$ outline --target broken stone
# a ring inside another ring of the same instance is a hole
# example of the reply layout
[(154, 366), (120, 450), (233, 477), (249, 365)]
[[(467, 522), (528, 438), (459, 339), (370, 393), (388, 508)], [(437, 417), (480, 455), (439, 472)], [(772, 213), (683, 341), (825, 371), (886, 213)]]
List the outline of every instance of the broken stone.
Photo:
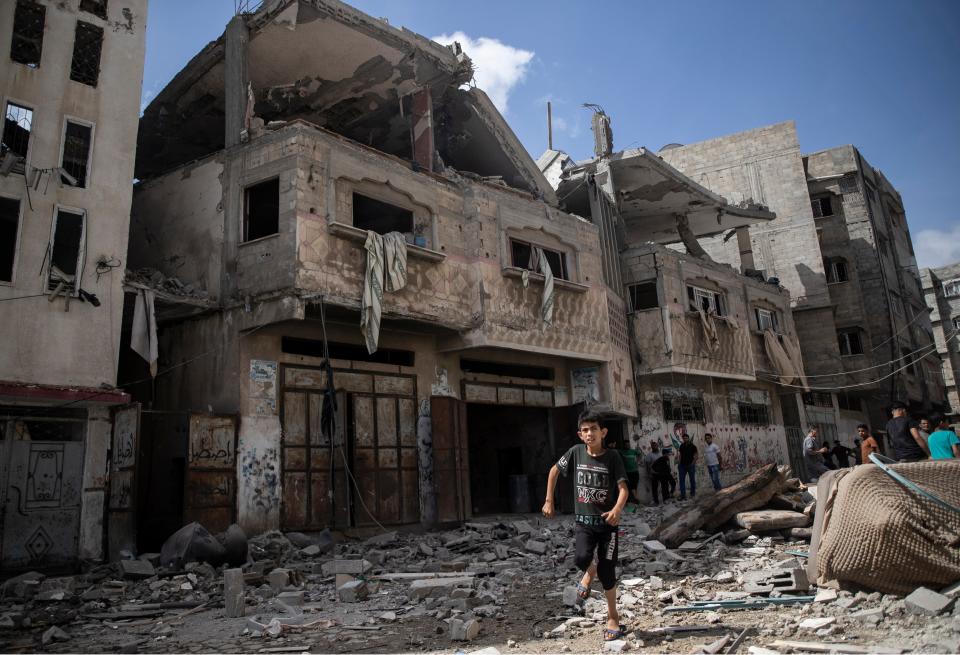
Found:
[(603, 648), (604, 652), (609, 652), (618, 653), (627, 651), (631, 648), (629, 642), (622, 640), (613, 640), (603, 642)]
[(277, 595), (276, 600), (290, 607), (300, 607), (304, 605), (305, 601), (305, 596), (304, 591), (290, 591), (282, 592)]
[(458, 577), (456, 578), (437, 578), (417, 580), (412, 582), (409, 589), (409, 593), (411, 600), (419, 600), (429, 597), (448, 596), (453, 589), (460, 587), (473, 587), (474, 581), (473, 577)]
[(56, 626), (53, 626), (44, 632), (41, 638), (41, 642), (44, 647), (54, 642), (62, 642), (70, 640), (71, 636), (63, 630)]
[(666, 550), (666, 546), (659, 541), (655, 540), (648, 540), (642, 542), (643, 547), (649, 551), (654, 553), (661, 552)]
[(513, 528), (517, 531), (517, 533), (522, 535), (527, 534), (533, 534), (533, 529), (529, 522), (525, 520), (520, 521), (516, 521), (512, 523)]
[(735, 581), (735, 576), (732, 572), (728, 571), (722, 571), (715, 576), (714, 580), (719, 583), (731, 583)]
[(306, 557), (315, 557), (321, 554), (321, 550), (319, 546), (315, 544), (312, 544), (308, 546), (301, 549), (300, 553)]
[(828, 603), (837, 600), (838, 596), (837, 591), (833, 589), (826, 588), (818, 590), (814, 600), (815, 603)]
[(7, 598), (11, 597), (25, 599), (33, 598), (39, 588), (41, 583), (46, 577), (44, 574), (34, 571), (30, 571), (5, 581), (2, 587), (2, 596)]
[(287, 586), (290, 584), (290, 570), (285, 568), (276, 568), (268, 574), (267, 581), (274, 592), (280, 592)]
[(938, 593), (925, 587), (919, 587), (910, 594), (904, 599), (905, 604), (908, 611), (914, 614), (919, 614), (931, 616), (935, 616), (941, 613), (947, 609), (952, 601), (948, 596)]
[(122, 577), (130, 579), (144, 579), (156, 575), (155, 567), (149, 561), (141, 560), (119, 560), (118, 564)]
[(470, 641), (477, 637), (480, 631), (481, 625), (476, 619), (469, 619), (465, 621), (459, 619), (452, 619), (449, 624), (450, 638), (455, 641)]
[(835, 603), (836, 606), (847, 610), (851, 609), (859, 604), (860, 599), (854, 596), (849, 596), (842, 598), (838, 599)]
[(547, 544), (541, 541), (530, 539), (525, 544), (525, 549), (529, 552), (541, 555), (545, 554), (547, 550)]
[(370, 546), (385, 546), (394, 543), (397, 539), (397, 532), (393, 531), (377, 535), (366, 540), (364, 543)]
[(799, 628), (809, 630), (819, 630), (828, 626), (836, 622), (836, 617), (820, 617), (818, 618), (810, 618), (800, 621)]
[(224, 598), (225, 616), (232, 618), (241, 617), (245, 615), (245, 584), (242, 569), (226, 569), (224, 572)]
[(323, 574), (329, 576), (329, 575), (344, 574), (355, 576), (365, 574), (372, 568), (372, 564), (368, 561), (364, 559), (356, 560), (339, 559), (324, 563), (322, 567)]
[(425, 543), (421, 542), (418, 546), (420, 553), (429, 557), (433, 556), (435, 550)]
[(960, 581), (959, 581), (947, 587), (946, 587), (940, 591), (941, 594), (949, 598), (954, 599), (960, 597)]
[(13, 617), (8, 613), (4, 613), (0, 618), (0, 629), (16, 629), (16, 623)]
[(338, 598), (343, 602), (359, 602), (363, 600), (368, 596), (369, 592), (366, 582), (361, 580), (354, 580), (342, 586), (337, 589)]

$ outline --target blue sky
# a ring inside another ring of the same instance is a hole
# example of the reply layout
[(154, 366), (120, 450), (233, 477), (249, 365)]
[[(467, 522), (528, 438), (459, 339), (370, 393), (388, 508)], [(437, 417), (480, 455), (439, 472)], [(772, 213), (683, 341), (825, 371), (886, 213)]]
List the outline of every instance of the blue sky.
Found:
[[(960, 261), (960, 213), (952, 196), (960, 180), (960, 2), (953, 0), (716, 1), (698, 0), (667, 2), (647, 0), (599, 3), (522, 1), (440, 2), (429, 0), (356, 0), (353, 4), (365, 12), (430, 37), (456, 35), (480, 67), (476, 79), (506, 111), (507, 120), (535, 159), (547, 147), (545, 100), (553, 100), (554, 146), (580, 159), (591, 155), (592, 143), (585, 101), (600, 104), (612, 118), (615, 149), (642, 145), (655, 150), (669, 142), (690, 143), (789, 119), (796, 120), (803, 153), (851, 143), (902, 192), (920, 266)], [(153, 0), (149, 7), (144, 98), (152, 97), (207, 42), (221, 34), (234, 9), (234, 0)]]

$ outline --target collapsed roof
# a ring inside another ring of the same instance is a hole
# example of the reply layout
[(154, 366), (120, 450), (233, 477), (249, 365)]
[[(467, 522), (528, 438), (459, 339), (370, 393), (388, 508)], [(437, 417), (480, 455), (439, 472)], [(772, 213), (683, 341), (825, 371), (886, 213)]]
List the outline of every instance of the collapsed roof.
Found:
[[(566, 164), (557, 187), (557, 194), (567, 210), (580, 215), (589, 216), (588, 180), (593, 176), (603, 179), (596, 185), (608, 195), (608, 200), (617, 208), (628, 236), (642, 236), (645, 241), (667, 244), (681, 240), (677, 222), (684, 222), (694, 237), (705, 237), (776, 218), (767, 208), (751, 201), (735, 204), (697, 183), (645, 148), (638, 148), (615, 153), (575, 165)], [(555, 161), (557, 157), (541, 158), (542, 163)]]
[[(403, 28), (397, 29), (336, 0), (267, 0), (256, 13), (242, 15), (249, 30), (247, 67), (254, 103), (254, 114), (266, 122), (302, 119), (395, 156), (413, 160), (410, 117), (406, 96), (428, 88), (432, 98), (436, 152), (445, 165), (486, 177), (498, 177), (511, 186), (554, 201), (555, 193), (498, 111), (479, 88), (461, 88), (472, 79), (473, 65), (457, 44), (446, 47)], [(139, 125), (136, 177), (143, 179), (224, 148), (226, 38), (224, 34), (199, 52), (147, 106)]]

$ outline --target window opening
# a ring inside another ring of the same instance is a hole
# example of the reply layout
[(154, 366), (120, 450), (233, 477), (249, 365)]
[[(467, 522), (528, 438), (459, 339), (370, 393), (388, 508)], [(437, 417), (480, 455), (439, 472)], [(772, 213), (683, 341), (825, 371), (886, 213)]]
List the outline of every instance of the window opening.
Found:
[(837, 259), (839, 260), (830, 260), (826, 262), (827, 283), (841, 283), (849, 280), (849, 279), (846, 261)]
[(39, 67), (41, 59), (45, 16), (45, 7), (32, 1), (24, 0), (19, 0), (14, 11), (14, 22), (12, 34), (10, 56), (13, 61), (35, 68)]
[(656, 279), (635, 284), (628, 286), (632, 310), (637, 311), (655, 308), (659, 306)]
[(859, 330), (838, 331), (838, 338), (841, 356), (845, 356), (860, 355), (864, 353), (861, 335)]
[(912, 375), (916, 375), (915, 356), (907, 355), (907, 350), (902, 347), (900, 348), (901, 362), (900, 366), (905, 366), (908, 374)]
[(706, 289), (699, 287), (688, 285), (687, 288), (691, 312), (702, 310), (707, 313), (711, 313), (721, 316), (726, 315), (724, 300), (722, 294)]
[(843, 410), (861, 412), (861, 404), (859, 398), (845, 394), (841, 394), (837, 396), (839, 409)]
[[(365, 346), (333, 342), (328, 342), (329, 355), (333, 359), (350, 360), (408, 366), (413, 366), (415, 362), (415, 353), (411, 351), (390, 349), (379, 349), (371, 355), (367, 351)], [(323, 342), (318, 340), (283, 336), (281, 340), (281, 349), (283, 353), (314, 357), (323, 357)]]
[(372, 231), (381, 234), (396, 232), (413, 235), (414, 225), (413, 211), (372, 198), (354, 192), (353, 197), (353, 225), (359, 229)]
[(524, 378), (538, 380), (554, 380), (554, 368), (531, 366), (516, 364), (506, 364), (502, 363), (467, 359), (461, 359), (460, 367), (463, 372), (467, 372), (494, 375), (505, 377)]
[(960, 317), (957, 317), (953, 319), (953, 325), (955, 330), (960, 331)]
[(833, 407), (832, 397), (830, 393), (822, 392), (808, 392), (803, 394), (803, 401), (805, 405), (831, 408)]
[(702, 398), (691, 397), (668, 394), (664, 394), (662, 402), (663, 408), (664, 420), (669, 421), (679, 421), (705, 423), (705, 417), (704, 404)]
[(778, 316), (776, 311), (759, 308), (755, 308), (755, 314), (759, 331), (763, 332), (770, 329), (777, 333), (780, 333)]
[(743, 424), (766, 425), (770, 423), (769, 413), (769, 409), (767, 405), (738, 401), (737, 406), (739, 418), (739, 422)]
[(569, 280), (565, 253), (527, 242), (511, 239), (510, 243), (511, 251), (511, 265), (536, 272), (541, 272), (531, 265), (532, 247), (536, 245), (541, 248), (549, 264), (554, 277), (558, 279)]
[(79, 6), (80, 10), (90, 13), (104, 19), (107, 19), (107, 0), (80, 0), (80, 4)]
[(960, 296), (960, 278), (949, 280), (943, 283), (943, 291), (945, 297), (953, 297)]
[(823, 197), (815, 198), (811, 200), (813, 214), (815, 218), (833, 216), (832, 201), (830, 196), (824, 196)]
[(69, 292), (74, 292), (79, 286), (79, 277), (82, 270), (83, 241), (84, 229), (84, 214), (65, 210), (58, 210), (55, 224), (53, 241), (50, 257), (50, 265), (48, 283), (48, 290), (53, 291), (62, 285), (63, 289)]
[(244, 209), (244, 241), (250, 241), (279, 233), (279, 211), (280, 207), (279, 194), (279, 177), (268, 180), (245, 188)]
[[(25, 159), (28, 152), (32, 126), (33, 110), (8, 101), (6, 108), (2, 142), (3, 155), (9, 152)], [(23, 171), (22, 161), (17, 167), (19, 172)]]
[(13, 278), (20, 213), (20, 202), (16, 199), (0, 197), (0, 282), (12, 282)]
[[(92, 127), (67, 120), (64, 139), (61, 177), (63, 181), (78, 187), (86, 187), (88, 165), (92, 135)], [(73, 178), (73, 182), (63, 174), (65, 172)]]
[(103, 34), (103, 29), (99, 27), (79, 20), (76, 26), (75, 37), (70, 79), (93, 87), (97, 86), (99, 76)]

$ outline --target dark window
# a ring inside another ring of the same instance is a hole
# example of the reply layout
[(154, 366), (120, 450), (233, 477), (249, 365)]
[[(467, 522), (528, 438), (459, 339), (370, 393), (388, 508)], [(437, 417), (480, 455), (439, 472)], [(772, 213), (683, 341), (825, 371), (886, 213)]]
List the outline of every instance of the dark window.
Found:
[(767, 405), (743, 402), (737, 402), (739, 421), (742, 424), (766, 425), (770, 423), (769, 413), (769, 409)]
[[(87, 170), (91, 144), (92, 127), (74, 122), (67, 121), (64, 139), (61, 177), (66, 183), (85, 188), (87, 184)], [(63, 175), (64, 171), (76, 181), (72, 182)]]
[(864, 353), (860, 330), (855, 330), (838, 331), (838, 337), (840, 352), (842, 356), (860, 355)]
[(773, 330), (776, 334), (780, 332), (779, 325), (779, 319), (776, 311), (760, 308), (755, 308), (755, 317), (757, 322), (758, 330), (763, 332), (769, 329)]
[(837, 396), (839, 409), (850, 411), (861, 411), (861, 403), (859, 398), (855, 396), (851, 396), (847, 394), (840, 394)]
[(830, 393), (820, 392), (808, 392), (803, 394), (803, 400), (806, 405), (832, 408), (833, 406), (832, 397)]
[(13, 278), (20, 210), (20, 204), (19, 200), (4, 197), (0, 197), (0, 281), (11, 282)]
[[(413, 366), (415, 362), (415, 354), (411, 351), (386, 349), (380, 349), (369, 355), (365, 346), (333, 342), (328, 342), (328, 348), (331, 359), (338, 359), (371, 362), (405, 366)], [(281, 340), (281, 349), (283, 353), (315, 357), (323, 357), (323, 341), (283, 336)]]
[(663, 406), (664, 420), (669, 421), (679, 421), (704, 423), (705, 419), (704, 404), (702, 398), (692, 398), (680, 396), (670, 396), (668, 395), (663, 397)]
[(905, 366), (908, 374), (914, 375), (916, 374), (915, 357), (910, 355), (906, 355), (907, 351), (901, 347), (900, 351), (901, 357), (901, 361), (900, 366)]
[(78, 286), (76, 276), (80, 268), (80, 259), (84, 228), (84, 215), (64, 210), (58, 210), (50, 259), (51, 263), (48, 284), (48, 290), (54, 290), (62, 283), (65, 290), (74, 291)]
[(29, 148), (30, 137), (32, 132), (32, 125), (33, 111), (27, 108), (8, 101), (6, 108), (2, 144), (4, 153), (11, 152), (21, 157), (26, 158)]
[(103, 36), (103, 29), (94, 25), (79, 20), (76, 25), (74, 46), (70, 78), (75, 81), (95, 87), (98, 83)]
[(244, 241), (250, 241), (279, 233), (279, 177), (245, 188), (244, 217)]
[(26, 0), (19, 0), (14, 11), (14, 22), (12, 34), (10, 56), (13, 61), (35, 68), (40, 66), (45, 18), (45, 7), (34, 2)]
[(726, 315), (725, 301), (723, 295), (717, 292), (688, 284), (687, 289), (688, 293), (689, 307), (691, 311), (697, 311), (702, 310), (707, 313), (722, 316)]
[(529, 366), (514, 364), (507, 364), (477, 360), (461, 359), (460, 367), (463, 372), (468, 372), (495, 375), (506, 377), (513, 377), (540, 380), (554, 380), (554, 372), (553, 368)]
[(825, 260), (825, 266), (828, 283), (839, 283), (849, 281), (847, 266), (846, 262), (840, 258), (835, 260)]
[[(532, 248), (537, 244), (511, 239), (510, 243), (511, 251), (511, 265), (517, 267), (539, 272), (539, 267), (534, 267), (532, 260)], [(569, 280), (565, 253), (539, 246), (543, 252), (555, 278)]]
[(79, 7), (81, 11), (85, 11), (104, 19), (107, 19), (107, 0), (80, 0), (80, 4)]
[(814, 218), (833, 216), (832, 202), (830, 196), (822, 196), (824, 197), (815, 198), (811, 201)]
[(654, 280), (634, 284), (629, 286), (629, 292), (632, 310), (637, 311), (655, 308), (659, 306), (657, 287), (657, 282)]
[(412, 233), (414, 228), (413, 212), (407, 209), (377, 200), (354, 192), (353, 197), (353, 225), (359, 229), (372, 231), (381, 234), (386, 234), (391, 232)]

